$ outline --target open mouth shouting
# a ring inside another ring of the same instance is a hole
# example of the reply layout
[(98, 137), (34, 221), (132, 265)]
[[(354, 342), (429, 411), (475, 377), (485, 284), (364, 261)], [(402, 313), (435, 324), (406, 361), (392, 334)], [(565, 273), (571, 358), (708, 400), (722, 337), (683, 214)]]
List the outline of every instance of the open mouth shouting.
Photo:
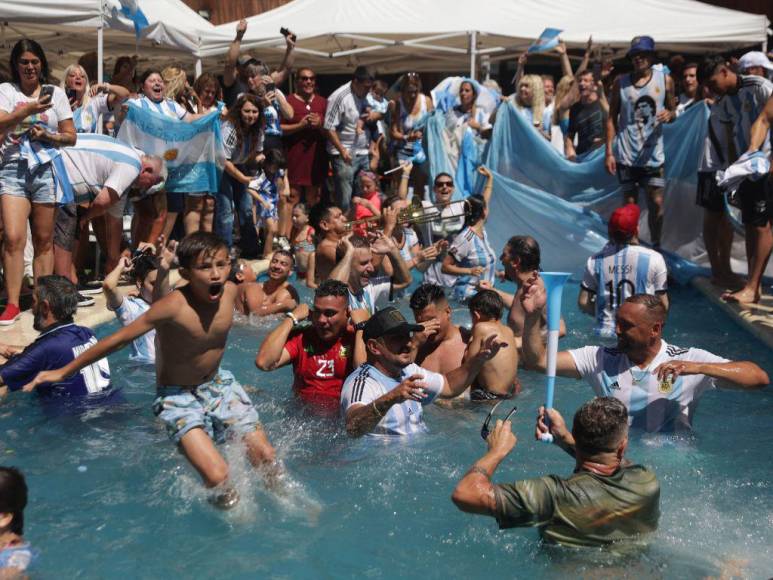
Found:
[(218, 301), (221, 297), (224, 289), (224, 283), (220, 282), (210, 283), (208, 290), (208, 297), (210, 301), (214, 302)]

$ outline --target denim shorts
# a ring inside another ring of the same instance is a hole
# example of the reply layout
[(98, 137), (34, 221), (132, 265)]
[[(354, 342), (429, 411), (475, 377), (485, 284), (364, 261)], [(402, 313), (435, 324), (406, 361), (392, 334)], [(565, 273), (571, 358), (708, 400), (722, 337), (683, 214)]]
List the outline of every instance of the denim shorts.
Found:
[(259, 417), (248, 395), (230, 372), (219, 369), (216, 376), (209, 381), (197, 387), (160, 386), (157, 390), (157, 397), (153, 404), (154, 414), (164, 421), (170, 437), (178, 444), (183, 436), (193, 428), (202, 428), (216, 442), (223, 442), (229, 434), (245, 435), (254, 431), (259, 425)]
[(31, 203), (56, 203), (56, 183), (53, 171), (50, 163), (39, 166), (34, 172), (28, 172), (26, 159), (17, 159), (5, 163), (0, 169), (0, 195), (8, 195), (27, 198)]

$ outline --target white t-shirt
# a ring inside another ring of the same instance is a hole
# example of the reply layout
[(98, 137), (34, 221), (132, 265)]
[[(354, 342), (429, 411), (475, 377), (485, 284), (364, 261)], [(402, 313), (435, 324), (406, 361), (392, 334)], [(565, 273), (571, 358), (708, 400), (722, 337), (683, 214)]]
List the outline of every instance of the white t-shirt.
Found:
[(423, 406), (434, 402), (446, 382), (443, 375), (425, 369), (413, 363), (404, 368), (398, 380), (387, 376), (368, 363), (364, 363), (348, 376), (341, 390), (341, 407), (344, 414), (354, 405), (367, 405), (394, 389), (400, 382), (413, 375), (422, 375), (426, 396), (421, 402), (412, 400), (394, 405), (387, 411), (370, 435), (409, 435), (428, 431), (423, 421)]
[[(55, 86), (52, 97), (52, 106), (41, 113), (29, 116), (16, 126), (6, 131), (2, 143), (2, 164), (18, 160), (20, 155), (20, 149), (19, 145), (22, 135), (34, 125), (42, 125), (49, 133), (57, 133), (59, 122), (73, 118), (71, 107), (63, 89)], [(1, 83), (0, 88), (0, 111), (7, 113), (12, 113), (17, 109), (29, 102), (38, 100), (23, 94), (15, 83)]]
[(236, 165), (245, 164), (249, 159), (252, 152), (257, 153), (263, 151), (264, 132), (261, 128), (256, 138), (244, 140), (240, 145), (236, 129), (233, 124), (227, 120), (221, 121), (221, 135), (225, 151), (226, 158)]
[(349, 306), (351, 310), (366, 308), (371, 316), (378, 310), (386, 306), (389, 300), (391, 287), (391, 278), (387, 276), (378, 276), (370, 279), (369, 284), (355, 294), (349, 290)]
[(76, 203), (81, 203), (93, 200), (102, 188), (106, 187), (116, 192), (119, 197), (123, 196), (138, 176), (141, 169), (141, 160), (140, 153), (132, 147), (110, 136), (94, 134), (80, 134), (75, 146), (62, 148), (62, 157), (69, 181), (73, 189)]
[(617, 309), (626, 299), (634, 294), (654, 294), (667, 292), (667, 269), (665, 261), (659, 252), (637, 245), (620, 245), (610, 242), (600, 252), (588, 258), (581, 287), (596, 295), (596, 333), (602, 336), (615, 336), (615, 320)]
[(144, 109), (151, 110), (163, 115), (181, 120), (189, 113), (182, 105), (171, 99), (166, 98), (159, 102), (153, 101), (143, 94), (138, 97), (130, 99), (127, 102)]
[[(368, 105), (366, 99), (357, 97), (351, 90), (351, 82), (340, 87), (328, 98), (324, 124), (324, 130), (336, 130), (342, 146), (350, 151), (352, 156), (368, 154), (368, 139), (366, 131), (357, 132), (356, 128), (361, 115), (363, 115)], [(333, 146), (332, 142), (328, 139), (327, 146), (328, 155), (339, 156), (340, 152)]]
[[(144, 300), (138, 297), (129, 296), (124, 298), (119, 307), (115, 309), (116, 316), (123, 326), (127, 326), (133, 322), (150, 309), (150, 305)], [(132, 354), (129, 356), (132, 361), (151, 364), (155, 364), (155, 346), (156, 330), (154, 329), (137, 338), (132, 341)]]
[(661, 383), (654, 372), (660, 364), (674, 359), (702, 363), (724, 363), (728, 360), (701, 349), (692, 348), (686, 349), (670, 345), (661, 339), (661, 349), (646, 369), (641, 369), (629, 360), (627, 356), (614, 348), (590, 346), (568, 351), (573, 358), (578, 372), (593, 388), (596, 396), (613, 396), (626, 405), (629, 413), (629, 425), (652, 432), (690, 429), (699, 398), (707, 390), (715, 387), (714, 379), (704, 375), (679, 376), (673, 383)]

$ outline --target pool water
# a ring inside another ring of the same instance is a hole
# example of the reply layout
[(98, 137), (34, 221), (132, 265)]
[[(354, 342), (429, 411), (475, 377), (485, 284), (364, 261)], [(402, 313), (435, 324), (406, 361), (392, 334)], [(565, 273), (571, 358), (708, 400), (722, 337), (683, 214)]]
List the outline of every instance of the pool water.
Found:
[[(728, 574), (746, 578), (767, 578), (773, 568), (773, 465), (771, 461), (773, 398), (770, 388), (757, 392), (715, 391), (705, 395), (698, 410), (694, 433), (679, 436), (632, 433), (628, 457), (655, 469), (662, 483), (661, 527), (644, 548), (623, 555), (605, 550), (576, 550), (543, 545), (535, 528), (498, 531), (493, 519), (458, 512), (449, 498), (456, 482), (485, 449), (478, 432), (489, 407), (467, 404), (451, 407), (429, 406), (425, 418), (431, 432), (412, 440), (378, 441), (348, 439), (339, 421), (310, 414), (292, 398), (290, 368), (263, 374), (254, 368), (254, 355), (274, 321), (251, 324), (243, 319), (233, 330), (223, 364), (247, 387), (288, 473), (281, 493), (269, 492), (250, 468), (237, 444), (225, 448), (242, 501), (233, 512), (220, 512), (209, 505), (197, 476), (170, 442), (151, 412), (155, 381), (149, 369), (131, 365), (126, 350), (110, 358), (113, 374), (126, 399), (120, 405), (57, 418), (46, 416), (34, 398), (15, 394), (0, 405), (0, 462), (23, 468), (31, 491), (25, 535), (40, 552), (33, 578), (261, 578), (409, 578), (578, 577), (695, 578)], [(752, 359), (773, 372), (770, 352), (692, 289), (672, 291), (672, 308), (665, 339), (681, 346), (699, 346), (731, 358)], [(494, 476), (502, 482), (551, 473), (570, 474), (574, 461), (557, 448), (533, 441), (533, 419), (544, 394), (544, 377), (524, 371), (514, 428), (519, 443)], [(577, 284), (567, 286), (563, 308), (569, 331), (560, 348), (577, 347), (589, 341), (592, 320), (576, 311)], [(581, 381), (558, 379), (555, 405), (568, 418), (593, 392)], [(454, 312), (457, 323), (470, 321), (462, 308)], [(99, 329), (100, 337), (117, 328), (113, 322)]]

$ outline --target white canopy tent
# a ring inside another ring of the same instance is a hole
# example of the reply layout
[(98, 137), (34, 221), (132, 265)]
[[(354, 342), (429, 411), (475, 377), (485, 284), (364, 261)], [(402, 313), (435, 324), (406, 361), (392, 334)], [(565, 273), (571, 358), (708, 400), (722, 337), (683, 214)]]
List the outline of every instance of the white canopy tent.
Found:
[[(144, 59), (168, 62), (172, 60), (190, 64), (197, 61), (203, 36), (218, 39), (218, 34), (213, 25), (198, 15), (180, 0), (36, 0), (12, 1), (0, 0), (0, 42), (5, 49), (10, 49), (17, 40), (24, 37), (35, 39), (42, 45), (52, 66), (71, 63), (83, 53), (97, 50), (100, 78), (105, 57), (139, 53)], [(140, 9), (148, 24), (137, 36), (129, 7)]]
[[(244, 49), (284, 50), (284, 42), (279, 32), (280, 27), (288, 27), (299, 36), (297, 51), (303, 55), (303, 61), (321, 72), (345, 72), (360, 64), (369, 64), (381, 72), (409, 70), (474, 72), (478, 58), (502, 59), (524, 50), (547, 27), (563, 29), (562, 37), (570, 48), (582, 48), (592, 33), (595, 44), (624, 49), (635, 35), (648, 34), (654, 37), (659, 49), (699, 53), (765, 44), (769, 22), (765, 15), (757, 15), (716, 7), (692, 0), (547, 0), (537, 3), (530, 0), (484, 0), (472, 5), (468, 0), (393, 0), (386, 4), (381, 0), (295, 0), (283, 6), (248, 19), (248, 29), (242, 43)], [(223, 55), (234, 34), (235, 22), (216, 26), (220, 39), (211, 35), (202, 39), (201, 56)]]

